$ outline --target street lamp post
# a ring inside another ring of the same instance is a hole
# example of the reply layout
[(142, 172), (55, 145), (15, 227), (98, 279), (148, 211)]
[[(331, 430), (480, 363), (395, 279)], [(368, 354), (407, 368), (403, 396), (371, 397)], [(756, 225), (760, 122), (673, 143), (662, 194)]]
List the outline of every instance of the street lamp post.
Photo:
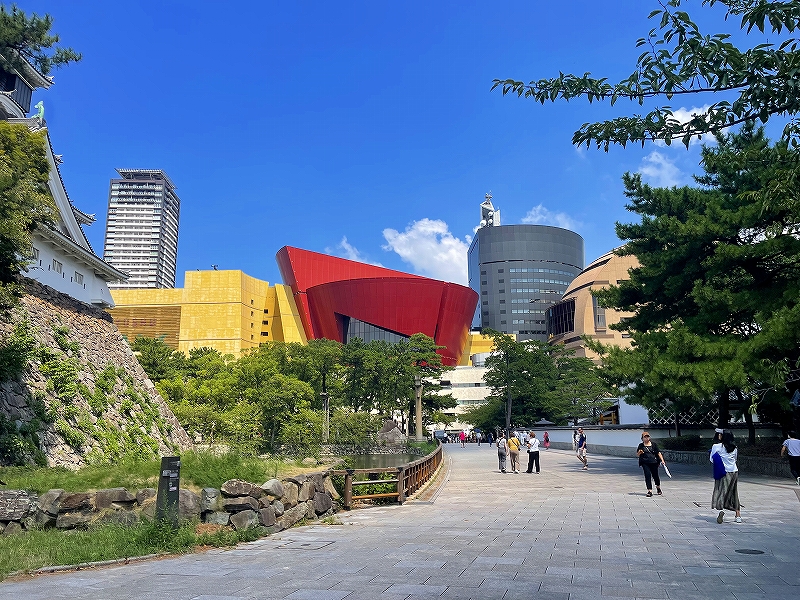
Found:
[(330, 422), (330, 414), (329, 397), (328, 393), (323, 391), (319, 394), (323, 404), (324, 419), (323, 428), (323, 442), (326, 443), (329, 441)]
[(510, 372), (510, 363), (508, 350), (505, 351), (506, 371), (506, 386), (507, 390), (506, 413), (506, 425), (505, 430), (506, 436), (506, 440), (510, 439), (512, 404), (512, 402)]
[(422, 421), (422, 378), (419, 374), (414, 377), (415, 389), (415, 419), (416, 441), (424, 441)]

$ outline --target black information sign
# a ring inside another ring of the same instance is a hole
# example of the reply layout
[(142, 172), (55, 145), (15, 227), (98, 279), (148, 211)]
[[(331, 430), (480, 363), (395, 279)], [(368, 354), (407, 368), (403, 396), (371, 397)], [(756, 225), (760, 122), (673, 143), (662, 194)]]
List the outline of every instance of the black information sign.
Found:
[(180, 457), (162, 457), (160, 474), (157, 493), (156, 504), (155, 518), (157, 522), (167, 522), (174, 528), (178, 527), (179, 484), (180, 472)]

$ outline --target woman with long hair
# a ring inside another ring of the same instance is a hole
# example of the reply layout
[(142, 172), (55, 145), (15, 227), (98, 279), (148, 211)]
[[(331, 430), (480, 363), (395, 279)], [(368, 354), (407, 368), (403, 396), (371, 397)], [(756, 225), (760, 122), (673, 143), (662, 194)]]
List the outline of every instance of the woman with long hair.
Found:
[(714, 488), (712, 496), (712, 508), (720, 511), (717, 517), (717, 523), (723, 523), (725, 510), (735, 511), (735, 523), (742, 523), (738, 490), (738, 469), (737, 464), (738, 450), (734, 442), (733, 434), (729, 431), (724, 431), (721, 437), (721, 442), (713, 445), (710, 452), (710, 461), (714, 463), (714, 455), (718, 454), (725, 469), (725, 476), (715, 480)]

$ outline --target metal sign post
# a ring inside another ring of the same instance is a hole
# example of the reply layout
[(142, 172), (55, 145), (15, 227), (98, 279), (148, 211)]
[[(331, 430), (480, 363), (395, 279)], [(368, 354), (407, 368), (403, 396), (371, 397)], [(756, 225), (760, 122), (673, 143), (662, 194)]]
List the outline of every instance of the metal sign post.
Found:
[(156, 521), (169, 523), (174, 529), (178, 528), (179, 491), (180, 467), (180, 457), (162, 457), (160, 474), (157, 492), (155, 516)]

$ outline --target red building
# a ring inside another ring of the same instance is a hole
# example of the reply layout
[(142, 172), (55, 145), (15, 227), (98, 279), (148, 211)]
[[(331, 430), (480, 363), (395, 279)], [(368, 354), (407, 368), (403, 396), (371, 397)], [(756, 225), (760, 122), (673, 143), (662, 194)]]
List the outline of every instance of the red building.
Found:
[(467, 287), (318, 253), (285, 246), (278, 251), (276, 258), (284, 283), (290, 286), (308, 339), (327, 338), (345, 343), (354, 336), (365, 340), (380, 339), (395, 341), (420, 332), (431, 337), (442, 347), (440, 351), (444, 364), (454, 366), (458, 363), (467, 340), (471, 321), (478, 301), (478, 293)]

